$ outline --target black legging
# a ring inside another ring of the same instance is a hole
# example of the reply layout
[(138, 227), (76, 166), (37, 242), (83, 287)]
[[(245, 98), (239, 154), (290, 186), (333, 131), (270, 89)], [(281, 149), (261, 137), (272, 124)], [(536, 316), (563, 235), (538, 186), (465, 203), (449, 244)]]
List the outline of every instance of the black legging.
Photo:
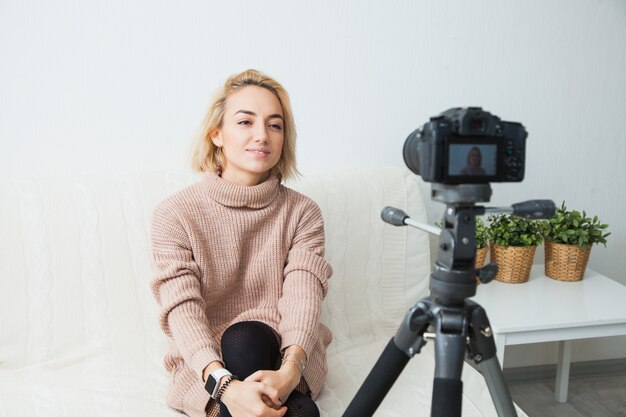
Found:
[[(277, 337), (273, 329), (264, 323), (253, 321), (235, 323), (225, 331), (221, 339), (222, 356), (226, 368), (234, 374), (239, 380), (243, 380), (258, 370), (275, 370), (280, 358), (280, 348)], [(294, 389), (284, 404), (289, 408), (284, 417), (320, 417), (319, 411), (314, 401), (308, 396)], [(227, 408), (222, 402), (220, 408), (220, 417), (232, 417)]]

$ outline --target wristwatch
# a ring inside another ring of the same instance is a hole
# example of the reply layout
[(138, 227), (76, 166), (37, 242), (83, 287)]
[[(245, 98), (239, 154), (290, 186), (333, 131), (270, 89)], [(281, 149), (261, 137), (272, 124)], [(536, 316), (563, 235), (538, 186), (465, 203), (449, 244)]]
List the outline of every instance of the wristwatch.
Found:
[(214, 400), (217, 400), (216, 396), (218, 392), (219, 388), (219, 383), (222, 378), (226, 376), (233, 376), (231, 372), (224, 368), (221, 368), (211, 373), (210, 373), (205, 385), (205, 389), (210, 395)]

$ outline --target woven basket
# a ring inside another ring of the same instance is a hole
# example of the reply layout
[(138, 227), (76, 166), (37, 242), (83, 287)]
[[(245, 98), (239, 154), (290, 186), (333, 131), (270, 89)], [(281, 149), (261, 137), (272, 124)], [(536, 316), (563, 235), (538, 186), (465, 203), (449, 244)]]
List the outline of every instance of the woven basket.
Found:
[(579, 281), (583, 278), (589, 258), (591, 249), (591, 245), (584, 250), (574, 245), (564, 244), (545, 241), (545, 274), (551, 278), (562, 281)]
[(536, 250), (536, 246), (520, 247), (513, 246), (505, 247), (491, 243), (490, 250), (491, 261), (498, 265), (498, 272), (495, 279), (502, 282), (511, 283), (522, 283), (527, 282), (529, 278), (534, 256)]
[(487, 254), (489, 250), (488, 246), (485, 246), (485, 247), (477, 249), (476, 251), (475, 260), (475, 267), (480, 269), (483, 265), (484, 266), (487, 255)]

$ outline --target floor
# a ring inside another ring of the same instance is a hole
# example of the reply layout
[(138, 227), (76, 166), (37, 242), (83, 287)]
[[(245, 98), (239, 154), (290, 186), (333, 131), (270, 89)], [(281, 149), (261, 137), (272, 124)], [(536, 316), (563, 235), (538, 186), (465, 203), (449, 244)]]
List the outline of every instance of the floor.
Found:
[(626, 417), (626, 373), (604, 376), (583, 376), (570, 378), (568, 399), (567, 403), (559, 403), (554, 399), (555, 378), (532, 381), (509, 382), (508, 385), (514, 401), (531, 417)]

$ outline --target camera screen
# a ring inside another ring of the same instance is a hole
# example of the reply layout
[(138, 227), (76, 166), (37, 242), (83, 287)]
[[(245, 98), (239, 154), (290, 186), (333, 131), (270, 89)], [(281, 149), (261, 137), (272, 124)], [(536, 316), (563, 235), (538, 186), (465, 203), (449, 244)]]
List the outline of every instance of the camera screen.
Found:
[(495, 176), (497, 173), (497, 145), (493, 144), (451, 143), (448, 148), (448, 176)]

